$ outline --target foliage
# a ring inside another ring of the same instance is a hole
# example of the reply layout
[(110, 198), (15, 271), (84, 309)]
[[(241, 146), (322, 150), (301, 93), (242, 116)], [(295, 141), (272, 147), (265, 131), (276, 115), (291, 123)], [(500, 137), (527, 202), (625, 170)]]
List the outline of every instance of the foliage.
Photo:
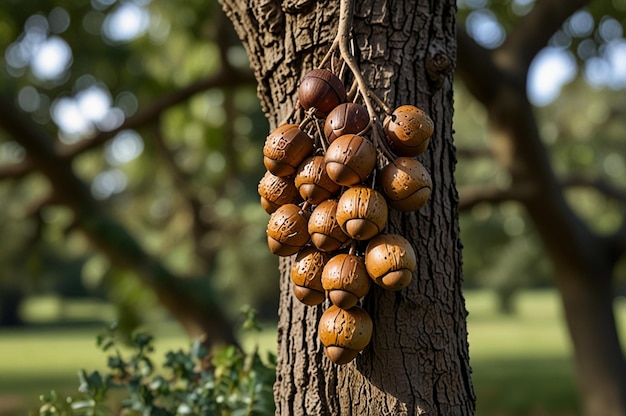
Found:
[[(238, 416), (269, 415), (275, 412), (272, 389), (275, 375), (275, 358), (272, 354), (265, 360), (260, 356), (256, 347), (251, 352), (245, 352), (233, 345), (219, 348), (210, 353), (199, 340), (195, 340), (187, 351), (168, 351), (160, 367), (155, 364), (152, 357), (153, 347), (153, 337), (145, 332), (135, 332), (130, 339), (131, 352), (122, 351), (122, 338), (115, 323), (108, 330), (97, 337), (97, 346), (108, 353), (107, 372), (103, 374), (98, 371), (89, 372), (83, 369), (79, 371), (79, 395), (62, 398), (54, 391), (41, 397), (42, 404), (39, 411), (42, 416), (63, 415), (67, 416), (120, 414), (131, 415), (226, 415)], [(246, 308), (244, 328), (251, 330), (259, 330), (254, 309)], [(118, 403), (119, 391), (123, 392), (123, 398)]]
[[(102, 145), (66, 160), (102, 207), (124, 226), (139, 243), (178, 277), (200, 276), (210, 280), (220, 296), (230, 298), (228, 314), (235, 316), (239, 305), (250, 302), (264, 316), (274, 316), (278, 293), (273, 284), (277, 260), (263, 248), (265, 214), (259, 204), (255, 186), (263, 171), (260, 153), (267, 126), (249, 77), (228, 88), (216, 83), (210, 87), (197, 87), (197, 83), (212, 78), (227, 66), (246, 68), (245, 52), (225, 24), (217, 2), (184, 1), (173, 3), (165, 1), (110, 1), (18, 2), (11, 0), (0, 3), (0, 65), (1, 93), (9, 98), (61, 148), (86, 143), (100, 133), (121, 128), (132, 118), (150, 113), (155, 101), (180, 89), (197, 88), (187, 99), (173, 100), (161, 113), (142, 123), (121, 130)], [(0, 293), (58, 293), (65, 295), (69, 287), (82, 296), (105, 295), (118, 306), (120, 326), (132, 328), (142, 321), (142, 311), (156, 302), (142, 284), (84, 240), (68, 208), (50, 201), (55, 186), (34, 173), (24, 178), (3, 177), (0, 183), (0, 231), (7, 236), (0, 257)], [(21, 165), (27, 158), (18, 140), (0, 131), (0, 167)], [(67, 61), (54, 72), (41, 72), (39, 53), (51, 45), (62, 45)], [(130, 13), (140, 24), (132, 34), (112, 31), (112, 22)], [(247, 290), (247, 276), (254, 276), (256, 291)]]

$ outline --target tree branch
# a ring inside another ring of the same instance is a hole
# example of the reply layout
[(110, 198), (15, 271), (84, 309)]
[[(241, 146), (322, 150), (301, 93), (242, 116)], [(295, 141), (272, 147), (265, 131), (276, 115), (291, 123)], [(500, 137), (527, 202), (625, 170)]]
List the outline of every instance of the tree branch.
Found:
[(457, 157), (462, 158), (471, 159), (486, 158), (490, 158), (494, 156), (494, 154), (492, 150), (488, 148), (484, 147), (461, 147), (456, 149), (456, 153)]
[(459, 189), (459, 212), (465, 212), (470, 210), (475, 206), (481, 203), (497, 204), (509, 201), (520, 201), (526, 197), (527, 197), (530, 192), (530, 188), (512, 187), (505, 189), (500, 188), (494, 185), (487, 186), (479, 185), (469, 185)]
[[(507, 38), (505, 42), (499, 49), (507, 55), (513, 57), (516, 62), (510, 62), (515, 66), (521, 66), (526, 72), (535, 56), (546, 46), (549, 40), (570, 16), (577, 10), (589, 3), (589, 0), (538, 0), (530, 12), (521, 18)], [(507, 63), (501, 62), (510, 68)]]
[(218, 74), (199, 80), (185, 87), (170, 93), (152, 102), (152, 104), (144, 108), (126, 119), (124, 123), (114, 130), (98, 133), (91, 139), (80, 141), (72, 145), (62, 145), (58, 147), (59, 156), (64, 159), (71, 159), (81, 153), (99, 146), (113, 137), (122, 130), (135, 129), (157, 120), (162, 112), (188, 99), (194, 95), (212, 88), (237, 86), (247, 83), (254, 84), (255, 80), (250, 70), (245, 71), (233, 68), (229, 66), (225, 66)]
[[(240, 70), (227, 65), (217, 75), (199, 80), (185, 87), (156, 99), (148, 106), (143, 108), (133, 115), (129, 117), (118, 127), (110, 131), (101, 131), (91, 138), (80, 141), (72, 145), (59, 144), (56, 149), (59, 158), (66, 160), (70, 160), (84, 152), (96, 148), (112, 138), (121, 131), (129, 129), (136, 129), (157, 120), (164, 111), (188, 99), (194, 95), (212, 88), (235, 86), (246, 84), (254, 85), (255, 81), (251, 71)], [(11, 178), (16, 179), (22, 178), (38, 168), (27, 158), (18, 163), (0, 166), (0, 180)]]
[(571, 175), (561, 179), (561, 182), (564, 187), (581, 187), (594, 189), (600, 192), (606, 196), (626, 204), (626, 190), (615, 186), (600, 178), (590, 178), (579, 175)]
[(34, 167), (30, 160), (27, 158), (20, 162), (8, 165), (4, 165), (0, 166), (0, 181), (6, 179), (19, 179), (27, 175), (33, 171)]
[(471, 94), (482, 103), (486, 106), (492, 101), (502, 81), (502, 75), (496, 66), (493, 61), (492, 52), (481, 46), (473, 39), (461, 25), (457, 25), (457, 41), (458, 45), (457, 54), (457, 72), (464, 82)]
[(221, 310), (210, 283), (207, 278), (179, 279), (173, 274), (157, 259), (147, 254), (122, 225), (109, 216), (93, 198), (85, 184), (76, 177), (68, 160), (61, 158), (53, 145), (54, 141), (42, 128), (34, 124), (17, 109), (11, 97), (0, 96), (0, 127), (24, 147), (34, 165), (49, 181), (53, 191), (55, 200), (71, 209), (76, 223), (95, 246), (111, 259), (113, 264), (132, 271), (149, 287), (154, 290), (162, 305), (176, 317), (192, 336), (206, 335), (205, 342), (209, 345), (213, 343), (236, 343), (230, 323)]

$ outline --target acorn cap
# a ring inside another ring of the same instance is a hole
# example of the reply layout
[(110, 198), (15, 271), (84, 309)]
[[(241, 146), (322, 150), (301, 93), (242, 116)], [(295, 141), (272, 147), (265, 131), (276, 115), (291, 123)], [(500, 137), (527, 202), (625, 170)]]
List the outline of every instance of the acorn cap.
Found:
[(302, 79), (298, 88), (298, 98), (301, 106), (306, 110), (313, 108), (317, 109), (316, 115), (320, 117), (324, 117), (334, 108), (346, 100), (346, 92), (345, 87), (341, 80), (328, 69), (314, 69), (306, 74)]
[(353, 239), (360, 240), (366, 240), (370, 239), (382, 231), (387, 223), (388, 213), (388, 208), (384, 197), (378, 192), (365, 186), (357, 185), (346, 190), (341, 196), (338, 202), (336, 214), (338, 223), (344, 232)]
[(389, 290), (399, 290), (407, 286), (412, 278), (412, 274), (415, 269), (417, 264), (415, 252), (409, 241), (400, 235), (396, 234), (383, 234), (374, 238), (369, 242), (365, 252), (365, 263), (367, 271), (376, 284)]
[(350, 102), (341, 104), (334, 108), (327, 116), (324, 127), (324, 134), (328, 142), (331, 143), (340, 136), (347, 134), (357, 134), (365, 130), (369, 123), (370, 117), (366, 108), (359, 104)]
[(373, 323), (371, 318), (367, 312), (359, 306), (355, 306), (346, 310), (340, 308), (335, 305), (331, 305), (321, 316), (318, 326), (318, 331), (319, 339), (325, 347), (334, 346), (359, 351), (364, 349), (370, 342), (373, 330)]
[(370, 175), (376, 164), (376, 150), (373, 144), (368, 140), (356, 134), (347, 134), (341, 136), (334, 141), (328, 148), (325, 155), (326, 171), (331, 179), (338, 184), (345, 186), (351, 186), (362, 182)]
[(341, 187), (330, 178), (326, 172), (324, 158), (323, 156), (313, 156), (304, 160), (298, 169), (294, 181), (295, 185), (303, 199), (313, 205), (317, 205), (329, 198), (339, 191)]
[(343, 309), (348, 309), (356, 305), (359, 299), (367, 294), (371, 285), (371, 280), (367, 272), (363, 258), (351, 254), (341, 253), (331, 258), (324, 267), (321, 276), (322, 287), (326, 290), (332, 303)]
[(392, 150), (398, 155), (414, 157), (424, 152), (429, 144), (429, 140), (433, 133), (434, 129), (434, 124), (431, 118), (420, 108), (410, 105), (404, 105), (395, 109), (391, 115), (386, 117), (384, 121), (383, 126), (387, 140)]
[(295, 124), (284, 124), (273, 130), (267, 137), (263, 149), (263, 161), (266, 169), (276, 176), (284, 177), (293, 175), (302, 161), (313, 152), (313, 140)]
[(305, 287), (316, 290), (320, 292), (324, 292), (321, 280), (323, 270), (330, 257), (327, 253), (322, 252), (313, 247), (308, 246), (301, 249), (298, 253), (292, 265), (290, 276), (293, 283), (299, 286)]
[(296, 187), (292, 180), (288, 178), (273, 175), (271, 172), (267, 171), (260, 181), (257, 188), (260, 196), (262, 206), (267, 213), (271, 214), (277, 210), (280, 206), (290, 203), (298, 203), (300, 200), (300, 196)]
[(393, 208), (402, 211), (416, 211), (426, 204), (431, 194), (432, 182), (430, 175), (424, 166), (418, 161), (409, 157), (399, 157), (383, 168), (380, 175), (380, 183), (389, 205)]
[(307, 230), (307, 225), (309, 217), (309, 213), (300, 209), (296, 204), (287, 204), (278, 208), (270, 217), (267, 229), (267, 241), (271, 252), (280, 256), (289, 256), (294, 254), (307, 244), (311, 240)]
[(349, 236), (343, 232), (337, 221), (336, 216), (337, 200), (331, 199), (327, 199), (319, 204), (313, 211), (308, 223), (308, 231), (311, 236), (311, 240), (314, 246), (322, 251), (329, 252), (335, 251), (344, 245), (349, 238)]

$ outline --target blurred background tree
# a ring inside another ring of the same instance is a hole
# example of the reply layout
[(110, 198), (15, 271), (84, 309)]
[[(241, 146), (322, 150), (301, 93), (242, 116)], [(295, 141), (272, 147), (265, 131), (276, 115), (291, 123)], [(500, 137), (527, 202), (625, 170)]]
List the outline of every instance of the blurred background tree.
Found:
[[(537, 247), (550, 261), (550, 273), (559, 292), (571, 340), (584, 413), (590, 415), (626, 415), (626, 364), (617, 331), (613, 303), (616, 294), (612, 283), (622, 271), (620, 265), (626, 258), (626, 222), (624, 216), (624, 147), (623, 96), (610, 93), (625, 86), (626, 42), (623, 37), (623, 26), (626, 21), (625, 5), (619, 2), (602, 2), (545, 0), (534, 2), (513, 2), (486, 7), (488, 2), (461, 2), (460, 15), (466, 16), (458, 34), (459, 49), (458, 72), (467, 90), (481, 106), (489, 135), (488, 151), (495, 165), (493, 178), (465, 190), (461, 207), (476, 210), (488, 220), (494, 207), (506, 213), (502, 230), (512, 238), (497, 254), (498, 259), (493, 266), (497, 275), (540, 274), (540, 268), (529, 274), (520, 257), (538, 258)], [(539, 116), (532, 103), (544, 107), (554, 100), (565, 83), (571, 83), (554, 107), (549, 107)], [(506, 309), (513, 285), (509, 278), (506, 283), (498, 283)], [(525, 221), (532, 223), (537, 242), (524, 238)], [(502, 269), (503, 261), (514, 270), (508, 273)], [(534, 72), (540, 64), (546, 68), (539, 75)], [(610, 90), (600, 96), (598, 89)]]
[[(146, 319), (145, 312), (159, 302), (193, 334), (209, 331), (215, 338), (208, 341), (234, 341), (230, 322), (243, 302), (253, 304), (265, 318), (273, 319), (278, 302), (277, 261), (266, 249), (264, 231), (267, 218), (257, 202), (256, 185), (263, 172), (261, 149), (267, 130), (245, 53), (216, 2), (147, 0), (35, 1), (4, 0), (0, 5), (0, 91), (0, 229), (4, 238), (0, 252), (0, 322), (4, 325), (21, 325), (20, 302), (34, 294), (53, 293), (63, 298), (81, 296), (105, 298), (116, 305), (122, 325), (130, 329)], [(625, 374), (611, 307), (613, 297), (624, 292), (626, 276), (624, 204), (626, 200), (625, 120), (626, 52), (626, 1), (522, 0), (459, 0), (459, 79), (455, 93), (459, 183), (464, 213), (461, 218), (467, 287), (491, 287), (499, 292), (503, 310), (513, 312), (518, 288), (555, 285), (565, 296), (564, 303), (570, 329), (580, 323), (604, 335), (584, 331), (576, 353), (579, 368), (603, 368), (611, 374), (613, 397), (624, 397)], [(606, 391), (606, 385), (590, 377), (588, 383)], [(587, 362), (584, 357), (605, 357), (605, 363)]]
[[(1, 175), (3, 234), (9, 238), (2, 254), (2, 322), (19, 324), (18, 301), (28, 294), (54, 291), (62, 295), (105, 295), (118, 306), (122, 326), (133, 327), (141, 320), (142, 311), (158, 299), (192, 334), (206, 332), (220, 341), (233, 341), (229, 319), (243, 303), (253, 303), (264, 316), (273, 316), (277, 297), (272, 279), (277, 262), (263, 248), (264, 231), (258, 225), (266, 219), (256, 196), (256, 183), (262, 172), (258, 156), (268, 127), (259, 108), (245, 54), (216, 4), (199, 3), (92, 1), (89, 5), (79, 1), (53, 5), (48, 2), (2, 2), (0, 36), (3, 51)], [(140, 281), (155, 289), (147, 292)]]

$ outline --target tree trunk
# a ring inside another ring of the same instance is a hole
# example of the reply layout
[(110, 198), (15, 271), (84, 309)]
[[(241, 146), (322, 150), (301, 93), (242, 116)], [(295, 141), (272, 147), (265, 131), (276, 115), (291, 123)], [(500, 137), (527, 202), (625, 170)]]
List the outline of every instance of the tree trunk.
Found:
[(490, 125), (501, 163), (511, 174), (513, 187), (530, 187), (531, 192), (521, 201), (535, 225), (553, 265), (555, 283), (560, 293), (565, 317), (573, 346), (578, 382), (582, 395), (584, 414), (591, 416), (626, 416), (626, 363), (621, 349), (613, 310), (612, 277), (611, 259), (601, 238), (592, 232), (574, 213), (565, 200), (541, 143), (536, 123), (530, 104), (526, 99), (523, 90), (511, 91), (504, 86), (488, 106)]
[(2, 292), (0, 294), (0, 327), (16, 327), (24, 325), (24, 323), (20, 315), (19, 310), (21, 304), (24, 299), (25, 295), (20, 289), (8, 287), (10, 288), (2, 288)]
[[(538, 35), (531, 30), (534, 26), (525, 26), (521, 22), (517, 30), (499, 50), (488, 51), (478, 45), (465, 33), (460, 33), (459, 72), (472, 94), (486, 107), (495, 157), (502, 168), (510, 173), (511, 187), (504, 193), (523, 205), (536, 228), (553, 265), (555, 282), (560, 294), (573, 348), (577, 376), (584, 414), (590, 416), (626, 416), (626, 364), (619, 342), (613, 309), (611, 280), (616, 257), (608, 243), (611, 239), (605, 239), (592, 232), (573, 211), (566, 201), (541, 139), (535, 116), (526, 95), (526, 78), (533, 51), (538, 51), (544, 44), (544, 39), (520, 41), (522, 36), (550, 38), (546, 33)], [(563, 2), (567, 7), (560, 15), (549, 8), (549, 1), (532, 11), (537, 16), (526, 15), (529, 24), (539, 22), (555, 31), (580, 2), (571, 3)], [(551, 25), (545, 20), (555, 20)]]
[[(384, 415), (468, 415), (474, 413), (475, 399), (470, 377), (466, 323), (466, 311), (461, 291), (462, 275), (457, 205), (458, 201), (453, 175), (456, 160), (452, 134), (452, 79), (456, 56), (455, 25), (455, 1), (370, 1), (357, 1), (353, 29), (355, 54), (368, 85), (392, 107), (404, 104), (417, 105), (430, 114), (436, 125), (428, 151), (419, 157), (433, 177), (433, 190), (429, 203), (417, 213), (402, 213), (391, 210), (388, 232), (403, 234), (414, 246), (418, 259), (418, 267), (411, 284), (400, 292), (390, 292), (373, 285), (363, 304), (374, 320), (374, 335), (371, 343), (353, 363), (338, 367), (326, 359), (317, 336), (317, 322), (326, 306), (306, 307), (292, 296), (289, 274), (291, 259), (281, 259), (280, 266), (279, 354), (275, 395), (278, 415)], [(319, 63), (336, 35), (339, 11), (338, 1), (284, 1), (263, 0), (251, 9), (244, 0), (223, 0), (223, 7), (243, 41), (259, 84), (259, 95), (272, 129), (292, 111), (299, 79)]]

